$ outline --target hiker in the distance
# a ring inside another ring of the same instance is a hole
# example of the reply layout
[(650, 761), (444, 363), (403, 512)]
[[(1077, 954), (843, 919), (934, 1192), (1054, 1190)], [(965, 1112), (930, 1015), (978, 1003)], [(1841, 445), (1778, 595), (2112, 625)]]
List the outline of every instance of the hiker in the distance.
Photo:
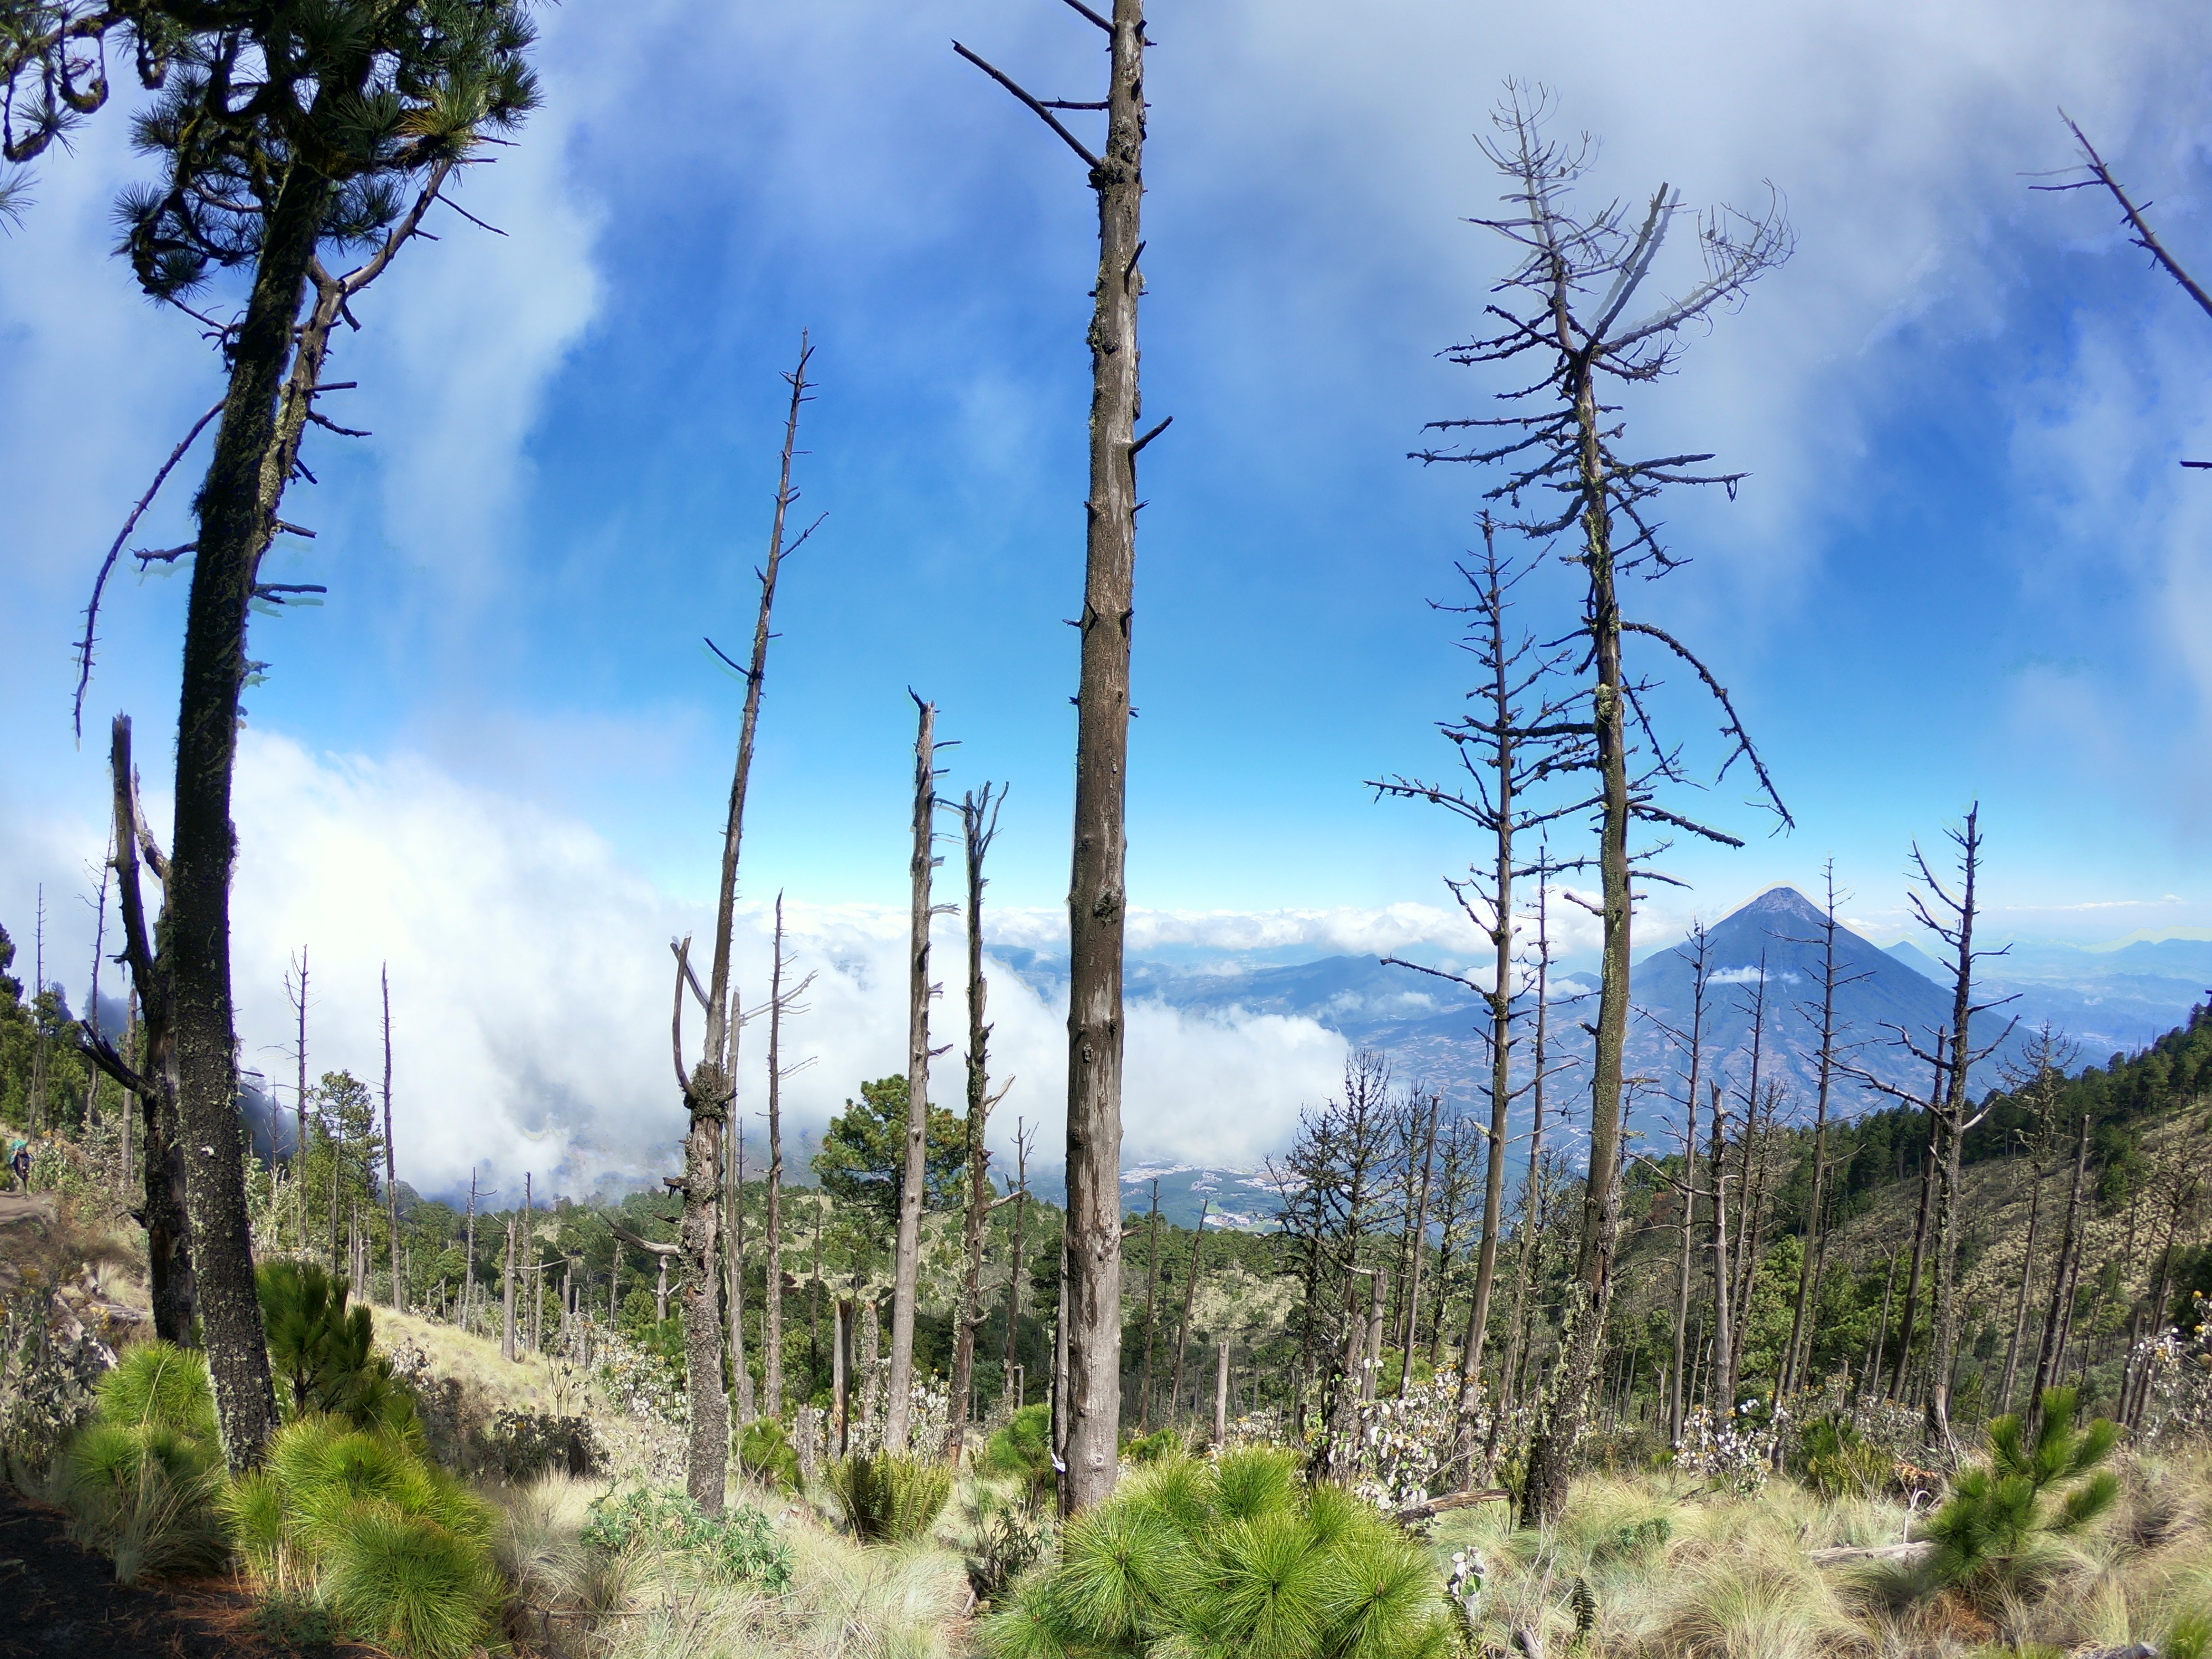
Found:
[(29, 1179), (32, 1164), (32, 1154), (27, 1140), (17, 1140), (9, 1166), (15, 1176), (19, 1192), (27, 1194), (29, 1190)]

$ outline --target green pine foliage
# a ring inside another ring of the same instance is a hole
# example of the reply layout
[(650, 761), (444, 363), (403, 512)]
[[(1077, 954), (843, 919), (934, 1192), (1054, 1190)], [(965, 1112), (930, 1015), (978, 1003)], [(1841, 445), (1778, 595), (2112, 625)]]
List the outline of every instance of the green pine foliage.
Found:
[[(823, 1189), (835, 1197), (876, 1211), (884, 1224), (896, 1224), (903, 1182), (908, 1096), (907, 1078), (896, 1076), (861, 1084), (860, 1102), (847, 1100), (845, 1112), (831, 1120), (811, 1164)], [(928, 1209), (941, 1210), (957, 1206), (965, 1177), (965, 1130), (961, 1120), (948, 1109), (933, 1106), (928, 1114), (924, 1204)]]
[(287, 1260), (264, 1262), (256, 1276), (273, 1367), (287, 1413), (295, 1417), (311, 1413), (337, 1413), (362, 1429), (382, 1425), (404, 1437), (414, 1431), (415, 1418), (410, 1401), (392, 1382), (390, 1364), (374, 1352), (373, 1314), (366, 1304), (348, 1305), (348, 1285), (317, 1263)]
[(881, 1450), (872, 1455), (848, 1457), (831, 1462), (825, 1480), (857, 1537), (866, 1542), (908, 1542), (926, 1537), (946, 1506), (953, 1487), (953, 1472), (948, 1465)]
[(491, 1553), (495, 1516), (489, 1506), (404, 1440), (388, 1431), (356, 1429), (337, 1416), (313, 1413), (294, 1420), (272, 1440), (264, 1467), (234, 1480), (222, 1504), (249, 1574), (265, 1595), (326, 1608), (350, 1634), (426, 1659), (458, 1659), (486, 1639), (504, 1595)]
[(1370, 1507), (1337, 1486), (1304, 1484), (1294, 1454), (1277, 1448), (1234, 1451), (1213, 1464), (1171, 1455), (1126, 1479), (1115, 1498), (1067, 1525), (1058, 1561), (1024, 1577), (1005, 1607), (980, 1627), (984, 1650), (994, 1659), (1073, 1659), (1073, 1656), (1249, 1656), (1250, 1659), (1440, 1659), (1455, 1643), (1436, 1571), (1425, 1553)]
[(797, 1449), (790, 1443), (781, 1424), (772, 1418), (763, 1417), (747, 1425), (738, 1437), (737, 1451), (740, 1468), (746, 1474), (770, 1486), (787, 1492), (796, 1492), (802, 1482)]
[(1050, 1443), (1050, 1404), (1041, 1403), (1023, 1407), (1011, 1416), (1005, 1426), (990, 1435), (982, 1461), (985, 1473), (1020, 1478), (1033, 1501), (1041, 1501), (1053, 1488), (1054, 1475)]
[(205, 1356), (156, 1340), (133, 1346), (100, 1382), (95, 1419), (73, 1440), (54, 1471), (52, 1494), (70, 1516), (72, 1536), (113, 1559), (118, 1582), (129, 1583), (149, 1574), (214, 1571), (228, 1559), (230, 1547), (213, 1502), (222, 1486), (223, 1471)]
[(2000, 1417), (1990, 1425), (1989, 1460), (1959, 1474), (1950, 1496), (1928, 1522), (1924, 1535), (1936, 1545), (1928, 1566), (1933, 1582), (1951, 1586), (2006, 1577), (2032, 1565), (2047, 1542), (2078, 1532), (2111, 1510), (2121, 1493), (2118, 1475), (2103, 1467), (2118, 1437), (2118, 1425), (2104, 1419), (2077, 1427), (2078, 1400), (2075, 1389), (2059, 1388), (2044, 1393), (2040, 1419), (2032, 1432), (2018, 1416)]

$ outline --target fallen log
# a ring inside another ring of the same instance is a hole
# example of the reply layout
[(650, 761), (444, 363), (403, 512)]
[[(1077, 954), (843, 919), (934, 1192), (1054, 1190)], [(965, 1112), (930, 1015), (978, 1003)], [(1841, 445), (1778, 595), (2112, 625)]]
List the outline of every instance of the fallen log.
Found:
[(1862, 1565), (1894, 1565), (1909, 1567), (1926, 1559), (1936, 1547), (1931, 1540), (1913, 1540), (1882, 1546), (1831, 1547), (1808, 1552), (1808, 1559), (1817, 1567), (1831, 1567)]
[(1419, 1524), (1442, 1514), (1486, 1502), (1509, 1500), (1510, 1494), (1504, 1489), (1469, 1489), (1462, 1492), (1426, 1499), (1396, 1511), (1394, 1518), (1401, 1527)]

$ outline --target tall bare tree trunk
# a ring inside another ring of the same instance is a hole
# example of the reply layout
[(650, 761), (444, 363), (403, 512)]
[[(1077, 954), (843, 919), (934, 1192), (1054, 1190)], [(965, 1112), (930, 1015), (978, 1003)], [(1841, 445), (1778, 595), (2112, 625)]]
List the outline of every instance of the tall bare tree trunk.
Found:
[(502, 1279), (503, 1310), (502, 1335), (502, 1358), (512, 1364), (516, 1358), (516, 1287), (515, 1284), (516, 1220), (510, 1216), (506, 1226), (505, 1253)]
[(1182, 1400), (1188, 1336), (1195, 1292), (1200, 1271), (1204, 1227), (1210, 1206), (1210, 1197), (1202, 1199), (1200, 1212), (1194, 1238), (1177, 1337), (1175, 1364), (1170, 1390), (1170, 1420), (1180, 1419), (1182, 1411)]
[[(477, 1167), (472, 1164), (471, 1186), (465, 1219), (464, 1279), (459, 1325), (465, 1332), (469, 1328), (469, 1316), (473, 1299), (477, 1208), (478, 1188)], [(618, 1272), (620, 1244), (615, 1245), (615, 1259)]]
[[(767, 556), (760, 573), (761, 592), (750, 657), (738, 749), (732, 780), (715, 915), (715, 937), (709, 983), (702, 989), (690, 967), (687, 940), (678, 948), (672, 1038), (692, 1133), (685, 1139), (685, 1173), (675, 1181), (684, 1200), (680, 1231), (685, 1276), (681, 1291), (690, 1419), (686, 1481), (688, 1495), (710, 1516), (720, 1516), (725, 1505), (729, 1440), (729, 1401), (722, 1379), (723, 1331), (717, 1224), (725, 1160), (724, 1135), (736, 1082), (726, 1068), (734, 1048), (731, 985), (732, 942), (745, 802), (763, 685), (773, 604), (781, 562), (811, 534), (811, 527), (785, 546), (787, 509), (799, 498), (790, 482), (797, 425), (806, 392), (811, 345), (804, 334), (797, 367), (785, 377), (791, 391)], [(700, 1060), (688, 1071), (682, 1059), (681, 1015), (687, 988), (702, 1006), (706, 1024)]]
[(1120, 1420), (1121, 1224), (1119, 1177), (1123, 1042), (1122, 964), (1126, 910), (1126, 781), (1135, 543), (1135, 457), (1159, 429), (1137, 436), (1140, 409), (1138, 327), (1145, 106), (1142, 0), (1113, 0), (1110, 19), (1080, 5), (1076, 9), (1110, 37), (1105, 147), (1095, 155), (1039, 100), (962, 46), (955, 47), (1040, 115), (1087, 164), (1099, 214), (1099, 261), (1089, 338), (1093, 364), (1085, 605), (1083, 608), (1070, 911), (1070, 1000), (1066, 1164), (1069, 1271), (1067, 1452), (1060, 1483), (1061, 1511), (1071, 1516), (1105, 1498), (1115, 1481)]
[[(726, 1360), (731, 1394), (738, 1423), (750, 1423), (756, 1416), (756, 1399), (746, 1349), (744, 1291), (745, 1265), (743, 1204), (744, 1142), (741, 1129), (733, 1128), (726, 1139), (720, 1225), (725, 1277), (724, 1306), (727, 1329)], [(739, 1000), (733, 989), (730, 1015), (731, 1049), (726, 1073), (733, 1079), (737, 1074), (737, 1039), (739, 1023)]]
[(1529, 1455), (1522, 1506), (1537, 1525), (1555, 1522), (1565, 1504), (1572, 1463), (1597, 1372), (1620, 1221), (1621, 1108), (1632, 933), (1629, 828), (1633, 811), (1627, 769), (1629, 709), (1622, 655), (1622, 617), (1615, 590), (1608, 476), (1601, 439), (1601, 415), (1593, 367), (1585, 357), (1573, 381), (1584, 564), (1589, 576), (1585, 619), (1595, 676), (1591, 708), (1601, 810), (1599, 856), (1602, 931), (1599, 1006), (1593, 1047), (1589, 1158), (1581, 1241), (1574, 1286), (1564, 1314), (1560, 1359)]
[(1732, 1345), (1735, 1327), (1731, 1304), (1732, 1273), (1729, 1225), (1725, 1096), (1718, 1080), (1711, 1082), (1712, 1193), (1714, 1312), (1711, 1382), (1706, 1393), (1707, 1411), (1719, 1413), (1723, 1422), (1733, 1415), (1735, 1406), (1735, 1362)]
[(1801, 1342), (1810, 1348), (1809, 1325), (1816, 1259), (1824, 1255), (1826, 1241), (1823, 1228), (1826, 1166), (1827, 1121), (1836, 1059), (1837, 1020), (1834, 995), (1840, 983), (1835, 951), (1838, 897), (1832, 858), (1826, 866), (1826, 897), (1822, 927), (1822, 995), (1819, 1029), (1820, 1045), (1817, 1060), (1816, 1114), (1812, 1190), (1808, 1200), (1807, 1246), (1803, 1253), (1790, 1334), (1777, 1389), (1777, 1402), (1803, 1384), (1807, 1365), (1799, 1360)]
[[(1915, 1326), (1925, 1260), (1940, 1142), (1937, 1103), (1942, 1096), (1944, 1068), (1940, 1060), (1936, 1063), (1926, 1112), (1929, 1138), (1922, 1176), (1920, 1196), (1897, 1351), (1892, 1360), (1887, 1394), (1890, 1399), (1901, 1399)], [(1948, 1032), (1939, 1034), (1936, 1048), (1942, 1051)]]
[(1230, 1385), (1231, 1340), (1225, 1330), (1218, 1334), (1217, 1344), (1217, 1369), (1212, 1428), (1212, 1443), (1217, 1449), (1224, 1447), (1226, 1443)]
[[(307, 946), (303, 943), (297, 963), (295, 1122), (295, 1170), (299, 1174), (304, 1174), (307, 1140), (307, 1103), (308, 1098), (307, 1024), (309, 978)], [(304, 1206), (299, 1209), (300, 1246), (303, 1250), (307, 1245)]]
[[(1461, 1383), (1454, 1421), (1462, 1482), (1471, 1483), (1475, 1414), (1480, 1392), (1480, 1372), (1504, 1216), (1505, 1160), (1511, 1100), (1513, 893), (1515, 875), (1512, 736), (1506, 728), (1507, 675), (1511, 665), (1502, 646), (1492, 653), (1495, 683), (1491, 694), (1498, 715), (1498, 759), (1492, 786), (1498, 798), (1492, 904), (1492, 983), (1487, 998), (1490, 1006), (1491, 1110), (1487, 1139), (1484, 1208), (1475, 1284), (1462, 1356)], [(1493, 605), (1492, 620), (1503, 641), (1502, 598)]]
[(1548, 878), (1553, 872), (1547, 844), (1536, 864), (1538, 933), (1535, 1022), (1531, 1083), (1532, 1124), (1522, 1222), (1516, 1248), (1514, 1307), (1507, 1355), (1500, 1374), (1497, 1405), (1485, 1443), (1482, 1478), (1486, 1482), (1495, 1469), (1505, 1419), (1515, 1405), (1518, 1376), (1528, 1342), (1532, 1254), (1543, 1221), (1540, 1200), (1546, 1117), (1548, 1051)]
[(993, 1028), (986, 1021), (988, 987), (983, 973), (982, 906), (985, 858), (997, 827), (992, 786), (986, 782), (979, 796), (972, 792), (963, 797), (961, 811), (967, 890), (967, 945), (969, 1042), (966, 1057), (966, 1146), (969, 1187), (964, 1231), (966, 1270), (956, 1334), (951, 1413), (946, 1444), (946, 1458), (957, 1467), (971, 1411), (975, 1341), (985, 1316), (981, 1292), (987, 1225), (993, 1204), (985, 1133), (994, 1097), (988, 1092), (988, 1040)]
[(1954, 911), (1954, 931), (1945, 935), (1956, 948), (1951, 1036), (1952, 1055), (1941, 1115), (1942, 1170), (1938, 1185), (1930, 1387), (1924, 1416), (1930, 1439), (1948, 1443), (1951, 1437), (1950, 1395), (1961, 1319), (1956, 1284), (1964, 1138), (1977, 1119), (1971, 1117), (1970, 1070), (1975, 1058), (1970, 1035), (1972, 1015), (1981, 1011), (1972, 1003), (1980, 844), (1978, 805), (1966, 813), (1962, 833), (1955, 836), (1962, 854), (1963, 889)]
[(2079, 1222), (2081, 1200), (2086, 1171), (2089, 1121), (2085, 1114), (2081, 1120), (2073, 1178), (2062, 1235), (2061, 1245), (2027, 1413), (2032, 1425), (2040, 1421), (2042, 1394), (2056, 1382), (2062, 1364), (2073, 1291), (2073, 1279), (2081, 1243)]
[(1017, 1183), (1013, 1195), (1015, 1206), (1010, 1267), (1006, 1304), (1006, 1328), (1003, 1368), (1010, 1387), (1017, 1369), (1018, 1319), (1020, 1315), (1027, 1194), (1026, 1180), (1026, 1157), (1029, 1138), (1024, 1118), (1017, 1116)]
[(1694, 1049), (1690, 1085), (1686, 1097), (1686, 1115), (1683, 1134), (1684, 1162), (1679, 1273), (1668, 1407), (1669, 1446), (1680, 1446), (1686, 1406), (1684, 1374), (1688, 1358), (1686, 1345), (1696, 1249), (1695, 1240), (1698, 1152), (1697, 1141), (1697, 1057)]
[(1997, 1413), (2008, 1414), (2017, 1378), (2019, 1361), (2024, 1342), (2032, 1285), (2035, 1276), (2036, 1247), (2039, 1241), (2040, 1199), (2045, 1171), (2032, 1160), (2031, 1202), (2012, 1331), (2008, 1341), (2000, 1388)]
[(1147, 1228), (1148, 1255), (1145, 1309), (1145, 1343), (1139, 1383), (1139, 1433), (1149, 1431), (1153, 1389), (1153, 1369), (1156, 1331), (1155, 1313), (1158, 1270), (1159, 1181), (1155, 1178), (1152, 1183), (1152, 1200)]
[(765, 1415), (781, 1421), (784, 1413), (781, 1224), (782, 1152), (780, 1109), (781, 1060), (781, 1024), (784, 1011), (783, 895), (779, 891), (775, 902), (772, 957), (768, 1062), (768, 1115), (769, 1159), (766, 1195), (766, 1282), (763, 1304), (762, 1408)]
[(1427, 1228), (1435, 1149), (1441, 1105), (1441, 1095), (1433, 1093), (1425, 1134), (1422, 1172), (1409, 1234), (1410, 1250), (1403, 1314), (1401, 1324), (1401, 1370), (1395, 1396), (1404, 1400), (1409, 1389), (1417, 1329), (1424, 1249)]
[(908, 1445), (922, 1210), (927, 1194), (929, 1043), (931, 879), (937, 860), (933, 852), (935, 799), (934, 706), (915, 696), (918, 714), (913, 815), (907, 1116), (894, 1270), (893, 1317), (884, 1445), (888, 1451), (904, 1452)]
[(380, 968), (384, 1072), (382, 1096), (387, 1205), (387, 1221), (391, 1278), (391, 1305), (395, 1311), (404, 1310), (397, 1193), (396, 1158), (392, 1109), (392, 1058), (388, 963)]

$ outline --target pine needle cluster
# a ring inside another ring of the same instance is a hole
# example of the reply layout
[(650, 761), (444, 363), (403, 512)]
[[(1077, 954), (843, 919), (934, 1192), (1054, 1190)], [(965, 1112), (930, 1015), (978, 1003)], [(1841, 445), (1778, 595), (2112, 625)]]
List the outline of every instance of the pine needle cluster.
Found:
[(1934, 1583), (1963, 1584), (2006, 1575), (2030, 1564), (2052, 1541), (2077, 1533), (2112, 1510), (2121, 1492), (2118, 1475), (2102, 1466), (2119, 1437), (2118, 1425), (2104, 1419), (2077, 1427), (2078, 1395), (2075, 1389), (2054, 1388), (2043, 1394), (2039, 1417), (2032, 1430), (2016, 1414), (2000, 1417), (1990, 1425), (1989, 1459), (1959, 1474), (1950, 1496), (1929, 1520), (1924, 1534), (1936, 1547), (1928, 1566)]
[(1244, 1656), (1250, 1659), (1432, 1659), (1449, 1651), (1455, 1638), (1432, 1562), (1370, 1507), (1335, 1485), (1306, 1485), (1290, 1451), (1256, 1448), (1231, 1452), (1215, 1463), (1173, 1455), (1126, 1480), (1113, 1499), (1067, 1525), (1058, 1562), (1034, 1571), (1018, 1585), (1007, 1607), (981, 1626), (982, 1646), (994, 1659), (1071, 1659), (1071, 1656)]

